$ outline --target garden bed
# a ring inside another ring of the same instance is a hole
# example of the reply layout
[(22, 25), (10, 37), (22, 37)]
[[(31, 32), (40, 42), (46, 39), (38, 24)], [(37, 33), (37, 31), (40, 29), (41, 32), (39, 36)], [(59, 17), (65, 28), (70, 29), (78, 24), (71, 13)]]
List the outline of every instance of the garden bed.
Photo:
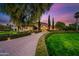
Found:
[(9, 39), (7, 38), (13, 39), (21, 37), (26, 36), (31, 34), (31, 32), (15, 32), (17, 33), (13, 32), (5, 32), (1, 34), (0, 35), (0, 41), (4, 41)]

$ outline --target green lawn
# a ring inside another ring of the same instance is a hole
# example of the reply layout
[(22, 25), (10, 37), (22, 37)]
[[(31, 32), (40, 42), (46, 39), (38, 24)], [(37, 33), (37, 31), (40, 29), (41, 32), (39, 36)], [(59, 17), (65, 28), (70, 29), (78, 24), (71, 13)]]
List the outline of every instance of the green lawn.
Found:
[(49, 55), (52, 56), (52, 55), (55, 56), (79, 56), (79, 33), (54, 33), (50, 34), (49, 32), (47, 39), (46, 37), (46, 43)]

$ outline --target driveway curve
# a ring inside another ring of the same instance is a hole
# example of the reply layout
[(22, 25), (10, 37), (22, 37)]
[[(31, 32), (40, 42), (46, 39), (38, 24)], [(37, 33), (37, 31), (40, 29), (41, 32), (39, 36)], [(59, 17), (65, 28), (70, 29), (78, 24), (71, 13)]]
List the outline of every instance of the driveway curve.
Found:
[(0, 55), (6, 56), (4, 55), (8, 56), (6, 55), (11, 56), (34, 56), (35, 54), (37, 44), (39, 39), (45, 32), (40, 32), (42, 33), (34, 33), (28, 36), (23, 37), (14, 39), (13, 40), (5, 41), (1, 41), (0, 44)]

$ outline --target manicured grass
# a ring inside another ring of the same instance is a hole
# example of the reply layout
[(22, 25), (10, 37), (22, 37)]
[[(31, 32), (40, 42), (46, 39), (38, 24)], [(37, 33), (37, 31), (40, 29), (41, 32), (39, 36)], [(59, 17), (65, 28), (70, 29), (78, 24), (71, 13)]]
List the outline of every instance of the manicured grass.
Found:
[(50, 34), (49, 32), (47, 39), (46, 37), (46, 43), (48, 51), (48, 53), (51, 57), (52, 55), (55, 56), (79, 56), (79, 33), (54, 33)]

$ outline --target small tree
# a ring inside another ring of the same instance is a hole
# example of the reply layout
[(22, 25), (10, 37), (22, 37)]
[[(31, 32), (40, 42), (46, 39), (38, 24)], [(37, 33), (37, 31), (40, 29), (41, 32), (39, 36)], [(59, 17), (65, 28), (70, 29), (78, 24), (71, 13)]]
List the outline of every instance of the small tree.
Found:
[(65, 23), (61, 22), (57, 22), (55, 25), (55, 27), (59, 29), (60, 30), (64, 30), (66, 26), (65, 27)]
[(68, 28), (69, 26), (69, 30), (75, 30), (76, 26), (76, 24), (69, 24)]
[(76, 12), (74, 17), (76, 18), (76, 23), (75, 21), (76, 25), (76, 31), (78, 31), (78, 22), (79, 16), (79, 12)]

